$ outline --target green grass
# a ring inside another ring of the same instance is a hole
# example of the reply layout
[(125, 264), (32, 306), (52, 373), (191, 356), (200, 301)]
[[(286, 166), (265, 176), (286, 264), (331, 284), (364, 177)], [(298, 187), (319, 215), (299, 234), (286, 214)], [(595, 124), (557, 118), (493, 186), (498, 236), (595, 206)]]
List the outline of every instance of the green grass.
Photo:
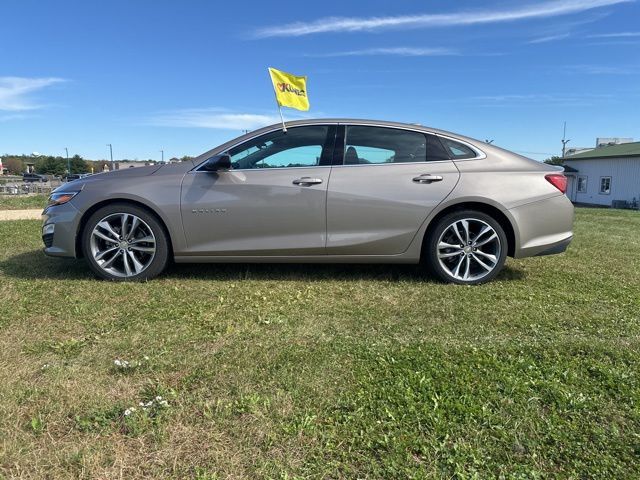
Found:
[(43, 209), (47, 203), (47, 195), (34, 194), (32, 195), (0, 195), (0, 210), (10, 210), (33, 209)]
[(640, 254), (640, 216), (637, 212), (578, 209), (574, 241), (565, 255), (509, 261), (498, 281), (477, 288), (437, 284), (412, 266), (225, 265), (175, 266), (164, 276), (146, 284), (115, 284), (95, 281), (82, 262), (47, 258), (41, 254), (38, 221), (0, 222), (0, 477), (95, 478), (599, 478), (637, 478), (640, 467)]

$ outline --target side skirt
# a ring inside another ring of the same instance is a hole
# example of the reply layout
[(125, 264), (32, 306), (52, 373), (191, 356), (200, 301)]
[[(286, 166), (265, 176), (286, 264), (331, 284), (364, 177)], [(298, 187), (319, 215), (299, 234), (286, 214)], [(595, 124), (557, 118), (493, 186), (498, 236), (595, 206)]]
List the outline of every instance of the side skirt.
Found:
[(182, 256), (176, 255), (174, 259), (176, 263), (343, 263), (347, 264), (352, 263), (361, 263), (418, 264), (420, 259), (404, 255), (391, 255), (387, 256), (377, 255), (328, 255), (306, 256), (218, 256), (214, 255), (208, 256)]

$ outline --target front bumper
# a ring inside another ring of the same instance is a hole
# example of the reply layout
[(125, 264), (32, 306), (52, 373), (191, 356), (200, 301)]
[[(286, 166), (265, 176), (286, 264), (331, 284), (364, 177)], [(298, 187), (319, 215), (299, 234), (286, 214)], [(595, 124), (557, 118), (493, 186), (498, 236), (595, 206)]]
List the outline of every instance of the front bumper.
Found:
[(81, 216), (80, 212), (69, 202), (61, 205), (52, 206), (46, 208), (42, 215), (43, 220), (42, 237), (44, 245), (44, 253), (49, 256), (60, 257), (77, 257), (76, 250), (76, 237)]

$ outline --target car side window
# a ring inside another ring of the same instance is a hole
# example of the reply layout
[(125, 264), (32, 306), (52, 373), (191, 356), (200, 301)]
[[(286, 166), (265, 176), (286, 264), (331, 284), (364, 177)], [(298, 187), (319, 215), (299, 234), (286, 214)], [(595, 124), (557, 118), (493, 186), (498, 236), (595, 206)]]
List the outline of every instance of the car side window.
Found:
[(464, 159), (475, 158), (477, 155), (475, 151), (469, 147), (459, 142), (446, 138), (441, 138), (442, 143), (449, 154), (451, 159)]
[(393, 163), (422, 162), (426, 161), (426, 137), (422, 133), (392, 128), (368, 126), (346, 126), (345, 146), (343, 164), (348, 165), (377, 164)]
[(427, 161), (449, 160), (450, 156), (443, 146), (439, 138), (435, 135), (427, 134)]
[(285, 168), (318, 166), (326, 143), (329, 127), (325, 125), (316, 125), (314, 126), (293, 127), (284, 132), (280, 130), (269, 133), (248, 141), (229, 150), (233, 169)]

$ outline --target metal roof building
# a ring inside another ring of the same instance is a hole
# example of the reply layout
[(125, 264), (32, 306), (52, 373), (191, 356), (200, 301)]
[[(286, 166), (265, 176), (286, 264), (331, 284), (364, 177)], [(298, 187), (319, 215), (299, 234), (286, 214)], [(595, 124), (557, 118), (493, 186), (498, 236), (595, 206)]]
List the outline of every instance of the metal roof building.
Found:
[(565, 174), (568, 178), (567, 196), (574, 202), (594, 205), (611, 206), (619, 208), (637, 208), (640, 201), (640, 142), (631, 142), (598, 147), (592, 150), (565, 157)]

